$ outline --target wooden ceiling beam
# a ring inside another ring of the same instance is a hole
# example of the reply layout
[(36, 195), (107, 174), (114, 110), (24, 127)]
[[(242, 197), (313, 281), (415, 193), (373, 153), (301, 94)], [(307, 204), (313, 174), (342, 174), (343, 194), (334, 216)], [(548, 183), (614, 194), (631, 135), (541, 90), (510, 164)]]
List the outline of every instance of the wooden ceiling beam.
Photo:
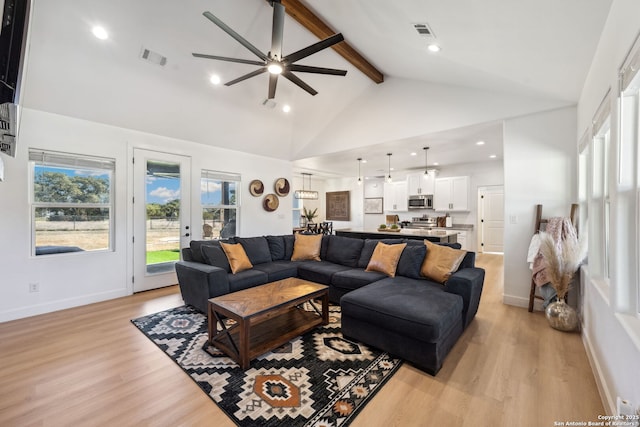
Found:
[[(281, 0), (281, 3), (285, 8), (286, 13), (292, 17), (299, 23), (320, 39), (324, 39), (337, 33), (327, 25), (321, 18), (316, 15), (299, 0)], [(345, 40), (331, 47), (335, 50), (335, 51), (376, 83), (382, 83), (384, 80), (384, 75), (378, 70), (351, 46)]]

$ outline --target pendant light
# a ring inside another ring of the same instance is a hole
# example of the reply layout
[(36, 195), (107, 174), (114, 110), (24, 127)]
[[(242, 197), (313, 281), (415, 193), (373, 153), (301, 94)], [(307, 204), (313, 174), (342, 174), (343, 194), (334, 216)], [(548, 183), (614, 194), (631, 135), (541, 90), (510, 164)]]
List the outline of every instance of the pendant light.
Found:
[(392, 153), (387, 153), (388, 159), (388, 169), (387, 182), (390, 183), (392, 182), (391, 171), (391, 159)]
[(297, 199), (304, 199), (317, 200), (318, 198), (318, 193), (317, 191), (305, 190), (305, 177), (307, 176), (309, 177), (310, 189), (311, 187), (311, 175), (313, 174), (307, 173), (302, 173), (303, 177), (303, 189), (301, 190), (296, 190), (294, 193), (294, 197)]
[(357, 158), (358, 164), (358, 175), (357, 184), (360, 185), (362, 184), (361, 170), (361, 166), (362, 158)]
[(425, 167), (424, 174), (427, 175), (428, 175), (428, 170), (427, 153), (430, 147), (423, 147), (423, 148), (425, 155)]

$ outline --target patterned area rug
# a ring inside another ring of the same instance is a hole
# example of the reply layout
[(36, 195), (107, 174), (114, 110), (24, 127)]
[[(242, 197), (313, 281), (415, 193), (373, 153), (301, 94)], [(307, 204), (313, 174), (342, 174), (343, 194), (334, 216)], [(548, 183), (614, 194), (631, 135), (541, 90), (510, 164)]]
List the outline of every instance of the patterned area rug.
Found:
[(253, 360), (249, 369), (244, 371), (233, 361), (207, 342), (207, 317), (188, 306), (184, 306), (132, 320), (139, 329), (180, 366), (238, 426), (312, 426), (316, 427), (347, 426), (374, 395), (398, 369), (402, 362), (382, 352), (343, 338), (340, 331), (340, 307), (330, 305), (330, 324), (315, 329), (275, 350)]

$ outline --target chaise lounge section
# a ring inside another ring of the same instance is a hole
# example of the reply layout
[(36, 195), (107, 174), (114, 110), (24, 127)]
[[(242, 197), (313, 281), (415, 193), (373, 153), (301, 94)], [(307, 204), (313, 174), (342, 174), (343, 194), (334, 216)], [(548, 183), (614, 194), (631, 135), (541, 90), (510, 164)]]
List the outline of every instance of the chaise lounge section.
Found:
[[(329, 299), (342, 308), (342, 331), (344, 336), (378, 348), (409, 361), (417, 367), (433, 375), (439, 371), (446, 356), (477, 312), (484, 280), (484, 270), (475, 267), (475, 253), (467, 252), (459, 265), (443, 284), (423, 276), (420, 272), (428, 251), (424, 242), (399, 239), (367, 240), (332, 235), (322, 236), (318, 260), (291, 261), (297, 238), (293, 235), (230, 238), (222, 243), (240, 244), (252, 265), (249, 269), (233, 274), (225, 252), (218, 241), (192, 241), (189, 248), (182, 249), (183, 259), (175, 265), (184, 302), (206, 313), (208, 299), (224, 294), (290, 277), (298, 277), (329, 286)], [(379, 241), (388, 245), (405, 244), (392, 276), (379, 271), (367, 271)], [(446, 245), (460, 248), (458, 244)]]

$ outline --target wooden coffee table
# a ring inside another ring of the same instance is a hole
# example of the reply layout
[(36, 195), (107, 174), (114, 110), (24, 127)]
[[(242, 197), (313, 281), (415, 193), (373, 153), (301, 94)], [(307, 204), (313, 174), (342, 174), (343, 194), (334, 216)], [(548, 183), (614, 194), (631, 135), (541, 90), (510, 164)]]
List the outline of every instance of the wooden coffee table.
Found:
[[(217, 297), (208, 300), (208, 322), (209, 343), (222, 351), (239, 364), (242, 369), (247, 369), (254, 358), (276, 348), (319, 325), (328, 325), (328, 290), (327, 286), (296, 278), (289, 278)], [(225, 316), (237, 322), (228, 328), (222, 320)], [(322, 311), (318, 310), (312, 299), (321, 299)], [(314, 311), (306, 311), (300, 306), (307, 301)], [(217, 330), (217, 324), (221, 325), (221, 331)]]

